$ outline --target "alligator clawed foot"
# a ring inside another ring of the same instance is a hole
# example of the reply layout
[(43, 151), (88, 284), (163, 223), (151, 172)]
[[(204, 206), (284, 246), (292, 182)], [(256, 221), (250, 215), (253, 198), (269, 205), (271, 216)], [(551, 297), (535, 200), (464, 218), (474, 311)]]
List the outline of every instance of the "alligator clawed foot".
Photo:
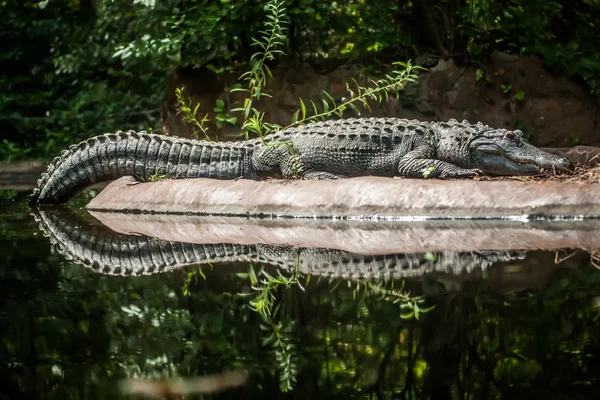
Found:
[(480, 169), (461, 169), (452, 171), (441, 174), (439, 178), (443, 179), (454, 178), (473, 178), (485, 175), (485, 173)]
[(480, 169), (465, 169), (467, 170), (459, 171), (456, 176), (462, 178), (472, 178), (481, 176), (486, 174)]

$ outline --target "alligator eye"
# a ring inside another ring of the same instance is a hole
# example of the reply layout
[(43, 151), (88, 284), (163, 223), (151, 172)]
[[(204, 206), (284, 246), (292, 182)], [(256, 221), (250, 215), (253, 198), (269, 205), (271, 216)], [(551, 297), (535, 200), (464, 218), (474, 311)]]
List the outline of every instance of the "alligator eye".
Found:
[(516, 134), (512, 132), (509, 132), (505, 134), (504, 139), (511, 141), (515, 141), (517, 140), (517, 136)]

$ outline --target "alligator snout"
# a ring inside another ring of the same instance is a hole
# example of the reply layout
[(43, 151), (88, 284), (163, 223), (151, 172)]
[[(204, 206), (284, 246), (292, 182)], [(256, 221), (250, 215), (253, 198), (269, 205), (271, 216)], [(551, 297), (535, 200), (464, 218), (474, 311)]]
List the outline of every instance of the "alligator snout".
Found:
[(564, 168), (562, 169), (568, 171), (572, 170), (573, 166), (573, 164), (570, 159), (566, 158), (567, 157), (562, 157), (560, 166), (557, 168)]
[(497, 175), (535, 175), (540, 173), (544, 170), (551, 171), (559, 170), (568, 172), (572, 171), (572, 162), (568, 158), (538, 149), (527, 143), (525, 145), (510, 149), (505, 152), (503, 156), (497, 157), (490, 155), (482, 158), (484, 166), (483, 170), (490, 174)]
[(572, 171), (573, 167), (571, 160), (567, 158), (549, 154), (550, 157), (545, 157), (538, 161), (540, 166), (545, 169), (554, 169), (563, 171), (568, 172)]

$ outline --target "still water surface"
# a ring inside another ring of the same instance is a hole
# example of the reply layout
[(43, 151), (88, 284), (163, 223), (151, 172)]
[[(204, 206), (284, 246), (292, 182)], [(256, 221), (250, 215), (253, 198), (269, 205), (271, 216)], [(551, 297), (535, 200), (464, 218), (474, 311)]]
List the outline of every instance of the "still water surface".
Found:
[(154, 237), (121, 235), (103, 226), (81, 208), (85, 200), (70, 205), (77, 213), (50, 209), (33, 212), (18, 192), (0, 195), (0, 363), (1, 374), (0, 399), (39, 398), (61, 399), (124, 398), (117, 385), (125, 378), (199, 377), (227, 371), (247, 372), (246, 384), (221, 392), (216, 398), (398, 398), (463, 399), (540, 397), (550, 399), (597, 398), (600, 387), (600, 271), (594, 267), (589, 251), (519, 251), (502, 249), (504, 237), (492, 251), (434, 252), (361, 256), (346, 251), (266, 245), (219, 243), (193, 244)]

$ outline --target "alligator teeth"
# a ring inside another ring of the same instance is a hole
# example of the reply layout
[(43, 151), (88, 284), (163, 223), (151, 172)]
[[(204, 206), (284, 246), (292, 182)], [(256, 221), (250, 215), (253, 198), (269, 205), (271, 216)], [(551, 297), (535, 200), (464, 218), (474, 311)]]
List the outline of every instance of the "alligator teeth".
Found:
[(530, 165), (535, 166), (539, 168), (541, 168), (538, 165), (531, 161), (521, 161), (513, 160), (509, 158), (509, 160), (510, 160), (520, 165)]

